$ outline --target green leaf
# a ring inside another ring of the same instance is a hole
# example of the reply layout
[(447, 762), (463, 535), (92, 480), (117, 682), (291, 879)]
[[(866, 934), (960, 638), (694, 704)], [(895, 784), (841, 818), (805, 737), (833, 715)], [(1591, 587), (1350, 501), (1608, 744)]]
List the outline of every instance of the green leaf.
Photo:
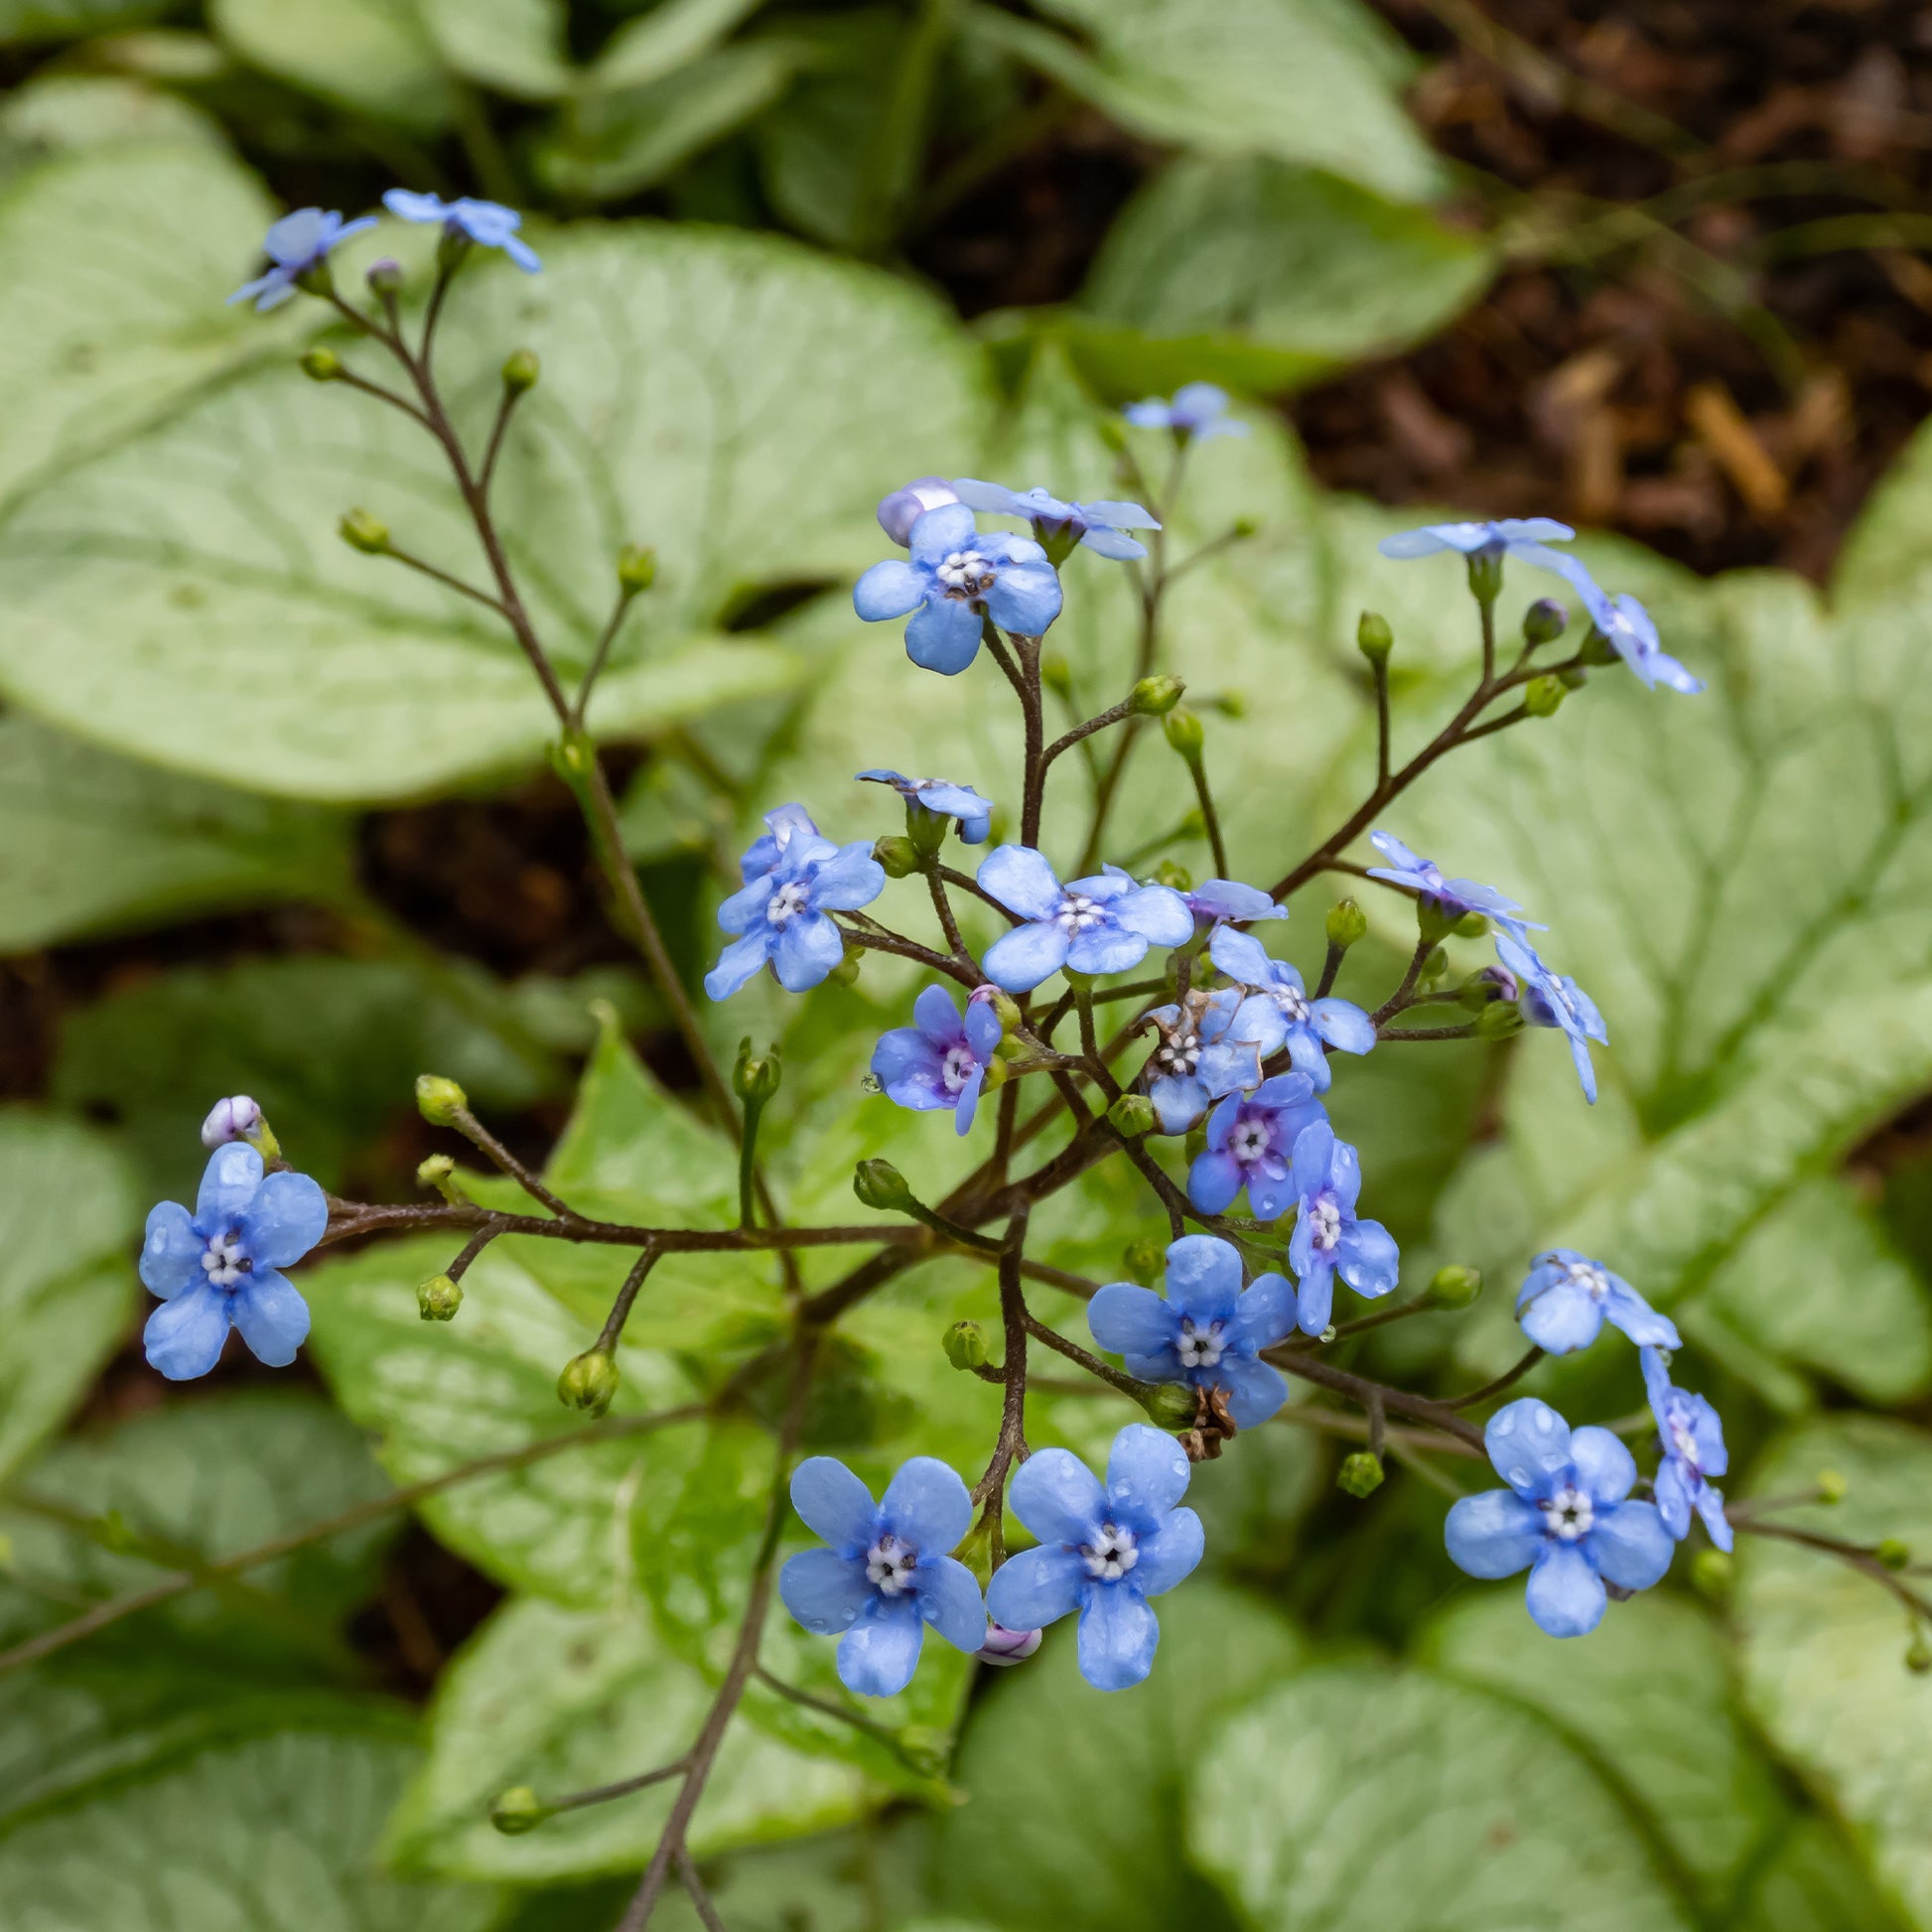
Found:
[(1384, 24), (1355, 0), (1040, 0), (1039, 11), (1077, 31), (1093, 50), (1089, 56), (1059, 36), (981, 8), (974, 17), (977, 30), (1144, 138), (1220, 155), (1259, 154), (1323, 169), (1397, 200), (1422, 201), (1440, 195), (1446, 176), (1400, 104), (1400, 89), (1412, 75), (1414, 59)]
[[(488, 1823), (488, 1805), (505, 1788), (526, 1783), (547, 1800), (636, 1775), (686, 1753), (712, 1703), (713, 1686), (667, 1649), (635, 1606), (584, 1612), (522, 1597), (497, 1610), (441, 1679), (430, 1723), (430, 1752), (391, 1822), (386, 1849), (404, 1869), (448, 1876), (525, 1881), (635, 1870), (648, 1859), (679, 1787), (674, 1779), (632, 1797), (560, 1815), (526, 1836), (504, 1837)], [(692, 1843), (700, 1857), (753, 1841), (803, 1834), (853, 1820), (869, 1792), (859, 1773), (832, 1760), (795, 1751), (741, 1720), (730, 1728), (693, 1822)]]
[[(1052, 1629), (1036, 1659), (1006, 1672), (975, 1712), (954, 1772), (970, 1801), (938, 1821), (934, 1880), (947, 1909), (1019, 1932), (1092, 1925), (1136, 1932), (1182, 1926), (1216, 1929), (1230, 1923), (1225, 1905), (1183, 1862), (1179, 1817), (1183, 1785), (1216, 1720), (1240, 1710), (1301, 1663), (1302, 1645), (1293, 1628), (1249, 1596), (1197, 1580), (1157, 1602), (1163, 1636), (1154, 1674), (1144, 1687), (1114, 1695), (1093, 1691), (1076, 1673), (1072, 1624)], [(1215, 1805), (1241, 1802), (1231, 1785), (1209, 1799)]]
[(1079, 337), (1083, 362), (1108, 387), (1133, 393), (1170, 389), (1203, 374), (1270, 392), (1311, 379), (1345, 361), (1397, 351), (1433, 334), (1476, 296), (1494, 269), (1493, 252), (1480, 237), (1445, 225), (1425, 209), (1402, 206), (1329, 174), (1261, 157), (1178, 160), (1142, 192), (1111, 227), (1081, 303), (1102, 328)]
[(1502, 1699), (1414, 1670), (1330, 1665), (1313, 1669), (1258, 1700), (1223, 1727), (1198, 1761), (1188, 1787), (1187, 1845), (1259, 1932), (1319, 1924), (1331, 1932), (1488, 1932), (1499, 1926), (1561, 1924), (1566, 1932), (1681, 1932), (1688, 1921), (1652, 1869), (1647, 1847), (1588, 1767), (1545, 1723)]
[(755, 12), (763, 0), (660, 0), (659, 4), (618, 28), (590, 72), (593, 85), (611, 91), (638, 87), (674, 74), (708, 54), (741, 22)]
[[(495, 492), (499, 520), (537, 622), (567, 677), (582, 669), (606, 617), (612, 557), (626, 542), (649, 539), (661, 558), (657, 585), (630, 620), (592, 716), (605, 736), (652, 734), (726, 700), (782, 686), (797, 670), (788, 652), (712, 627), (760, 588), (836, 578), (873, 560), (880, 541), (871, 513), (883, 478), (962, 463), (982, 408), (978, 355), (937, 303), (882, 274), (830, 262), (766, 237), (630, 225), (546, 242), (541, 276), (486, 262), (453, 302), (443, 351), (456, 416), (474, 437), (494, 406), (504, 345), (525, 341), (541, 354), (546, 378), (520, 410)], [(0, 587), (13, 617), (0, 647), (0, 687), (29, 708), (138, 756), (295, 795), (348, 799), (415, 795), (464, 776), (527, 767), (556, 729), (515, 644), (467, 601), (383, 560), (353, 554), (333, 535), (338, 514), (358, 501), (393, 527), (397, 541), (473, 577), (483, 573), (475, 539), (422, 432), (366, 399), (275, 371), (227, 385), (170, 423), (41, 491), (0, 528)]]
[[(1902, 1660), (1910, 1632), (1898, 1603), (1874, 1582), (1830, 1557), (1768, 1536), (1740, 1535), (1735, 1608), (1746, 1702), (1775, 1744), (1817, 1793), (1852, 1826), (1880, 1880), (1919, 1925), (1932, 1921), (1932, 1769), (1922, 1745), (1932, 1709), (1932, 1679), (1909, 1673)], [(1807, 1490), (1825, 1468), (1839, 1472), (1848, 1484), (1842, 1505), (1777, 1511), (1774, 1522), (1862, 1544), (1895, 1536), (1921, 1553), (1932, 1546), (1932, 1437), (1868, 1417), (1814, 1422), (1780, 1439), (1751, 1471), (1750, 1491), (1764, 1496)]]
[(567, 10), (562, 0), (422, 0), (424, 26), (445, 64), (466, 78), (522, 100), (550, 100), (570, 89), (575, 77), (566, 45)]
[(102, 1137), (76, 1123), (18, 1108), (0, 1110), (0, 1475), (64, 1420), (124, 1333), (137, 1295), (131, 1251), (140, 1215), (126, 1164)]
[(1744, 1909), (1735, 1922), (1738, 1932), (1870, 1932), (1899, 1925), (1898, 1915), (1878, 1893), (1869, 1873), (1833, 1826), (1820, 1817), (1800, 1819), (1758, 1874)]
[(79, 1802), (30, 1821), (0, 1840), (0, 1889), (14, 1923), (37, 1932), (316, 1932), (323, 1926), (356, 1932), (483, 1932), (498, 1914), (500, 1899), (491, 1888), (409, 1883), (374, 1870), (371, 1859), (384, 1816), (417, 1755), (405, 1723), (381, 1708), (342, 1707), (332, 1723), (221, 1744), (128, 1782), (102, 1782)]
[(0, 43), (28, 45), (81, 38), (141, 26), (169, 11), (169, 0), (0, 0)]
[(455, 112), (456, 96), (416, 0), (309, 0), (295, 7), (278, 0), (209, 0), (209, 25), (242, 60), (326, 101), (420, 133), (433, 133), (448, 124)]
[(1705, 1910), (1719, 1919), (1788, 1817), (1773, 1774), (1758, 1752), (1735, 1708), (1725, 1653), (1712, 1621), (1689, 1601), (1655, 1589), (1619, 1606), (1587, 1637), (1566, 1641), (1548, 1637), (1529, 1622), (1518, 1587), (1504, 1586), (1470, 1594), (1437, 1619), (1422, 1637), (1420, 1655), (1445, 1673), (1519, 1701), (1553, 1721), (1617, 1786), (1631, 1810), (1644, 1818)]
[(0, 108), (0, 169), (11, 172), (66, 153), (123, 145), (177, 144), (204, 147), (225, 156), (227, 143), (217, 121), (179, 95), (120, 75), (44, 72), (11, 92)]
[(289, 898), (340, 899), (347, 889), (349, 826), (337, 814), (281, 804), (117, 758), (15, 713), (0, 718), (0, 951), (15, 953), (112, 929)]

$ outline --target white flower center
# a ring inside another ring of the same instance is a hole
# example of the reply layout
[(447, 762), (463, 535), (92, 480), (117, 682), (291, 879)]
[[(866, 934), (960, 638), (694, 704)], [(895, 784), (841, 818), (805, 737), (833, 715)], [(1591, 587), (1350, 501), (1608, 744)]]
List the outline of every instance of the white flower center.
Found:
[(1212, 1368), (1218, 1365), (1224, 1352), (1223, 1323), (1216, 1321), (1197, 1327), (1190, 1318), (1181, 1317), (1175, 1349), (1181, 1365), (1187, 1368)]
[(223, 1289), (231, 1289), (245, 1275), (252, 1271), (252, 1262), (242, 1249), (238, 1230), (231, 1230), (209, 1237), (201, 1260), (201, 1265), (207, 1276), (208, 1285)]
[(1671, 1449), (1694, 1473), (1701, 1475), (1698, 1445), (1689, 1417), (1681, 1404), (1674, 1400), (1667, 1405), (1667, 1436)]
[(935, 568), (935, 575), (949, 597), (966, 600), (979, 596), (992, 587), (996, 580), (996, 572), (988, 559), (975, 550), (950, 552)]
[(1310, 1012), (1309, 1004), (1304, 995), (1290, 986), (1276, 986), (1270, 990), (1270, 996), (1289, 1024), (1303, 1024), (1308, 1020)]
[(1585, 1290), (1592, 1301), (1599, 1303), (1605, 1300), (1609, 1291), (1609, 1281), (1604, 1270), (1591, 1263), (1573, 1263), (1567, 1265), (1566, 1276), (1568, 1282)]
[(1078, 894), (1068, 894), (1062, 898), (1054, 916), (1058, 924), (1071, 935), (1103, 923), (1107, 915), (1099, 903), (1086, 896)]
[(1576, 1543), (1589, 1534), (1593, 1526), (1593, 1505), (1589, 1496), (1572, 1484), (1566, 1484), (1541, 1505), (1546, 1513), (1546, 1532), (1567, 1543)]
[(778, 888), (767, 903), (765, 917), (772, 926), (783, 927), (790, 918), (807, 909), (809, 898), (809, 889), (804, 883), (794, 882)]
[(883, 1594), (890, 1597), (898, 1595), (908, 1588), (919, 1556), (916, 1548), (887, 1532), (867, 1551), (866, 1564), (868, 1581)]
[(1267, 1125), (1256, 1119), (1237, 1124), (1228, 1137), (1228, 1152), (1237, 1163), (1244, 1166), (1256, 1164), (1269, 1153), (1271, 1138)]
[(1172, 1035), (1156, 1054), (1157, 1063), (1170, 1070), (1185, 1074), (1196, 1072), (1202, 1044), (1196, 1033), (1188, 1032)]
[(978, 1063), (970, 1047), (962, 1042), (949, 1046), (944, 1055), (941, 1070), (941, 1082), (948, 1093), (955, 1094), (961, 1091)]
[(1097, 1580), (1110, 1582), (1118, 1580), (1138, 1564), (1137, 1539), (1132, 1531), (1105, 1522), (1092, 1543), (1082, 1546), (1081, 1553), (1088, 1575)]
[(1340, 1236), (1342, 1217), (1338, 1202), (1331, 1194), (1324, 1191), (1312, 1199), (1309, 1207), (1312, 1243), (1316, 1250), (1326, 1254), (1336, 1247)]

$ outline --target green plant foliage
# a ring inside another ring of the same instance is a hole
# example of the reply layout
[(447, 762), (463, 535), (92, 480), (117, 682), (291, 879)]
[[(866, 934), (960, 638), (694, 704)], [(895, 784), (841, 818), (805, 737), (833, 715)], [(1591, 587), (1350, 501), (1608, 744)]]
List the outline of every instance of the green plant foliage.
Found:
[(167, 11), (168, 0), (5, 0), (0, 6), (0, 43), (21, 44), (56, 42), (143, 25)]
[(422, 0), (422, 19), (441, 61), (462, 77), (522, 100), (549, 100), (569, 90), (574, 78), (565, 43), (568, 10), (564, 0)]
[(417, 0), (310, 0), (294, 7), (279, 0), (208, 0), (209, 24), (232, 51), (247, 63), (333, 104), (424, 134), (446, 126), (456, 113), (457, 96)]

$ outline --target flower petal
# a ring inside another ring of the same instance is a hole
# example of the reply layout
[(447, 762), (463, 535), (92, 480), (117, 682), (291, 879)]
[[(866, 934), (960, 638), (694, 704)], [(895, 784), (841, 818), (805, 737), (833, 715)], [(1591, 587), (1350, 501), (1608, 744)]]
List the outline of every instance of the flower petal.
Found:
[(975, 1065), (960, 1087), (954, 1108), (955, 1135), (963, 1136), (969, 1133), (973, 1124), (985, 1076), (985, 1067)]
[(141, 1281), (153, 1294), (168, 1300), (206, 1281), (205, 1273), (200, 1264), (207, 1242), (195, 1229), (188, 1210), (179, 1202), (163, 1201), (149, 1212), (139, 1268)]
[[(1081, 1544), (1087, 1542), (1102, 1522), (1108, 1496), (1090, 1469), (1068, 1449), (1051, 1448), (1034, 1453), (1013, 1476), (1008, 1499), (1015, 1514), (1042, 1544)], [(996, 1620), (1018, 1627), (1038, 1627), (1011, 1619), (995, 1610)]]
[(240, 1221), (245, 1245), (256, 1268), (280, 1269), (292, 1265), (313, 1250), (326, 1231), (329, 1211), (325, 1191), (312, 1177), (298, 1173), (280, 1172), (266, 1176)]
[(1325, 1258), (1314, 1258), (1299, 1273), (1297, 1299), (1298, 1326), (1311, 1337), (1320, 1338), (1332, 1320), (1333, 1267)]
[(1094, 1341), (1104, 1350), (1125, 1355), (1151, 1355), (1161, 1353), (1172, 1342), (1176, 1330), (1176, 1315), (1170, 1304), (1152, 1291), (1137, 1284), (1122, 1282), (1103, 1286), (1087, 1305), (1087, 1319)]
[(1135, 1527), (1150, 1529), (1185, 1495), (1191, 1472), (1190, 1462), (1173, 1437), (1147, 1424), (1128, 1424), (1117, 1433), (1109, 1454), (1105, 1492), (1109, 1510), (1136, 1518)]
[(1066, 947), (1066, 963), (1075, 971), (1098, 975), (1124, 972), (1139, 964), (1149, 950), (1149, 939), (1132, 930), (1112, 922), (1085, 929), (1072, 935)]
[(1242, 1297), (1242, 1271), (1239, 1253), (1231, 1243), (1211, 1235), (1190, 1235), (1174, 1240), (1166, 1251), (1166, 1279), (1169, 1299), (1175, 1312), (1186, 1314), (1197, 1320), (1225, 1320), (1233, 1316)]
[(1604, 1317), (1638, 1344), (1674, 1349), (1682, 1347), (1681, 1337), (1670, 1319), (1656, 1311), (1625, 1283), (1613, 1277), (1603, 1305)]
[(207, 1165), (198, 1194), (195, 1220), (210, 1230), (238, 1218), (253, 1199), (263, 1177), (263, 1163), (258, 1151), (244, 1143), (236, 1142), (217, 1147)]
[(933, 598), (915, 612), (906, 626), (905, 641), (907, 656), (918, 666), (949, 677), (965, 670), (978, 654), (982, 635), (981, 620), (967, 603), (947, 598)]
[(908, 553), (913, 562), (931, 567), (943, 561), (947, 554), (970, 545), (977, 534), (973, 513), (963, 502), (953, 501), (937, 505), (921, 514), (913, 523), (907, 538)]
[(1036, 1630), (1076, 1609), (1088, 1579), (1084, 1563), (1078, 1553), (1055, 1542), (1009, 1558), (994, 1575), (986, 1594), (987, 1611), (994, 1621), (1011, 1630)]
[(964, 1037), (964, 1030), (955, 1000), (945, 988), (935, 984), (924, 987), (912, 1006), (914, 1023), (920, 1033), (942, 1049)]
[(1506, 1488), (1460, 1497), (1450, 1508), (1445, 1526), (1446, 1547), (1452, 1561), (1464, 1572), (1479, 1579), (1493, 1580), (1515, 1575), (1532, 1564), (1545, 1541), (1542, 1512)]
[(904, 1462), (891, 1480), (880, 1506), (880, 1521), (889, 1530), (924, 1553), (936, 1556), (951, 1551), (967, 1533), (972, 1523), (972, 1505), (964, 1482), (953, 1468), (937, 1458), (918, 1454)]
[(1337, 1251), (1338, 1274), (1355, 1293), (1374, 1300), (1393, 1291), (1399, 1279), (1400, 1257), (1398, 1244), (1378, 1220), (1358, 1220), (1346, 1231)]
[(1257, 989), (1273, 985), (1272, 958), (1254, 935), (1223, 924), (1215, 930), (1209, 946), (1210, 957), (1217, 968), (1231, 979)]
[(1051, 918), (1065, 894), (1049, 862), (1035, 848), (1006, 843), (988, 854), (977, 870), (976, 883), (994, 898), (1024, 919), (1037, 921)]
[(1723, 1493), (1707, 1481), (1700, 1486), (1696, 1499), (1695, 1506), (1715, 1547), (1726, 1554), (1733, 1548), (1733, 1530), (1725, 1514)]
[(1068, 951), (1067, 934), (1054, 920), (1040, 920), (1013, 928), (994, 942), (983, 955), (982, 966), (989, 979), (1010, 993), (1031, 991), (1066, 963)]
[(271, 1367), (285, 1367), (293, 1362), (311, 1327), (311, 1314), (304, 1298), (282, 1274), (271, 1269), (254, 1271), (234, 1293), (229, 1316), (258, 1360)]
[(1004, 631), (1036, 638), (1045, 631), (1060, 613), (1063, 593), (1056, 571), (1042, 556), (1036, 561), (1008, 562), (1000, 566), (984, 600), (988, 616)]
[(1518, 1319), (1526, 1335), (1549, 1354), (1565, 1354), (1589, 1345), (1599, 1333), (1603, 1322), (1603, 1307), (1581, 1285), (1571, 1280), (1561, 1280), (1544, 1289), (1519, 1308)]
[(862, 1696), (887, 1697), (897, 1696), (912, 1679), (923, 1644), (924, 1625), (911, 1592), (891, 1599), (876, 1593), (870, 1596), (838, 1643), (837, 1664), (839, 1675), (848, 1689)]
[(808, 912), (789, 918), (779, 932), (771, 954), (774, 973), (780, 985), (788, 992), (801, 992), (819, 984), (843, 958), (844, 940), (835, 922), (823, 912)]
[(1651, 1503), (1625, 1501), (1597, 1514), (1588, 1541), (1590, 1553), (1603, 1577), (1620, 1587), (1630, 1589), (1648, 1588), (1660, 1581), (1668, 1569), (1676, 1546), (1657, 1508)]
[(218, 1290), (205, 1285), (189, 1289), (155, 1309), (144, 1329), (144, 1347), (149, 1364), (170, 1380), (194, 1379), (207, 1373), (219, 1358), (230, 1325), (228, 1298)]
[(773, 929), (767, 924), (753, 929), (724, 949), (715, 965), (705, 976), (704, 987), (712, 1001), (722, 1001), (743, 988), (762, 968), (770, 954), (773, 942)]
[(1271, 1365), (1242, 1355), (1226, 1354), (1212, 1374), (1228, 1395), (1228, 1412), (1239, 1430), (1256, 1427), (1272, 1418), (1285, 1405), (1289, 1391), (1284, 1377)]
[(949, 1556), (920, 1562), (910, 1584), (920, 1616), (954, 1647), (970, 1653), (978, 1650), (986, 1639), (987, 1617), (981, 1587), (970, 1570)]
[(779, 1593), (788, 1611), (804, 1628), (818, 1635), (836, 1635), (847, 1629), (874, 1591), (864, 1562), (823, 1547), (796, 1554), (784, 1564), (778, 1579)]
[(912, 613), (924, 600), (932, 581), (929, 574), (900, 559), (891, 559), (874, 565), (859, 579), (854, 589), (853, 600), (856, 613), (861, 620), (868, 621), (890, 621)]
[(865, 1482), (837, 1458), (818, 1454), (800, 1462), (790, 1480), (790, 1499), (801, 1521), (832, 1548), (849, 1554), (863, 1551), (872, 1542), (880, 1520), (880, 1510)]
[(1602, 1617), (1608, 1596), (1596, 1569), (1578, 1547), (1547, 1540), (1532, 1573), (1525, 1595), (1530, 1616), (1546, 1634), (1560, 1638), (1584, 1635), (1595, 1627)]
[(1210, 1150), (1199, 1155), (1190, 1167), (1187, 1182), (1187, 1194), (1191, 1203), (1205, 1213), (1219, 1213), (1225, 1210), (1237, 1196), (1243, 1183), (1243, 1172), (1239, 1164), (1227, 1153)]
[(1120, 897), (1112, 908), (1114, 917), (1120, 925), (1157, 945), (1168, 947), (1182, 945), (1192, 938), (1194, 930), (1193, 914), (1177, 892), (1162, 885), (1140, 888)]
[(1321, 1038), (1338, 1049), (1353, 1054), (1366, 1054), (1376, 1043), (1375, 1028), (1367, 1013), (1353, 1003), (1335, 998), (1324, 998), (1311, 1003), (1311, 1022)]
[(839, 848), (836, 856), (820, 864), (810, 880), (810, 902), (816, 910), (854, 910), (869, 903), (885, 890), (886, 878), (883, 867), (873, 856), (873, 841), (856, 841)]
[(1078, 1622), (1077, 1655), (1081, 1674), (1094, 1688), (1104, 1691), (1122, 1690), (1144, 1681), (1151, 1670), (1160, 1635), (1157, 1616), (1135, 1585), (1123, 1579), (1120, 1583), (1095, 1585), (1088, 1593)]
[(1490, 1419), (1484, 1430), (1485, 1446), (1493, 1466), (1517, 1494), (1532, 1502), (1547, 1496), (1552, 1481), (1569, 1469), (1571, 1461), (1571, 1433), (1563, 1418), (1543, 1400), (1532, 1397), (1509, 1402)]
[(1254, 1352), (1277, 1343), (1294, 1331), (1297, 1323), (1297, 1299), (1294, 1289), (1282, 1275), (1271, 1272), (1257, 1277), (1239, 1298), (1227, 1331), (1233, 1342)]
[(1637, 1480), (1636, 1466), (1630, 1450), (1615, 1434), (1598, 1426), (1581, 1426), (1570, 1433), (1570, 1459), (1581, 1484), (1599, 1510), (1622, 1501)]

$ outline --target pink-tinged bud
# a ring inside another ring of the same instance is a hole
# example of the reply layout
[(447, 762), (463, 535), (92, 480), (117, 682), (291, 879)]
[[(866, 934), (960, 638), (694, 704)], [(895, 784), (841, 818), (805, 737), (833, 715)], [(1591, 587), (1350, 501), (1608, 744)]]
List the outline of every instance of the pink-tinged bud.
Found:
[(210, 1151), (229, 1143), (245, 1139), (259, 1128), (262, 1117), (258, 1104), (249, 1096), (237, 1095), (219, 1100), (205, 1118), (201, 1131), (202, 1143)]
[(907, 547), (912, 526), (925, 511), (961, 500), (948, 482), (935, 477), (926, 477), (914, 481), (884, 497), (878, 505), (878, 522), (891, 540), (901, 547)]
[(979, 1661), (997, 1667), (1010, 1667), (1032, 1657), (1038, 1649), (1042, 1634), (1039, 1630), (1016, 1631), (996, 1623), (991, 1623), (983, 1646), (976, 1654)]

